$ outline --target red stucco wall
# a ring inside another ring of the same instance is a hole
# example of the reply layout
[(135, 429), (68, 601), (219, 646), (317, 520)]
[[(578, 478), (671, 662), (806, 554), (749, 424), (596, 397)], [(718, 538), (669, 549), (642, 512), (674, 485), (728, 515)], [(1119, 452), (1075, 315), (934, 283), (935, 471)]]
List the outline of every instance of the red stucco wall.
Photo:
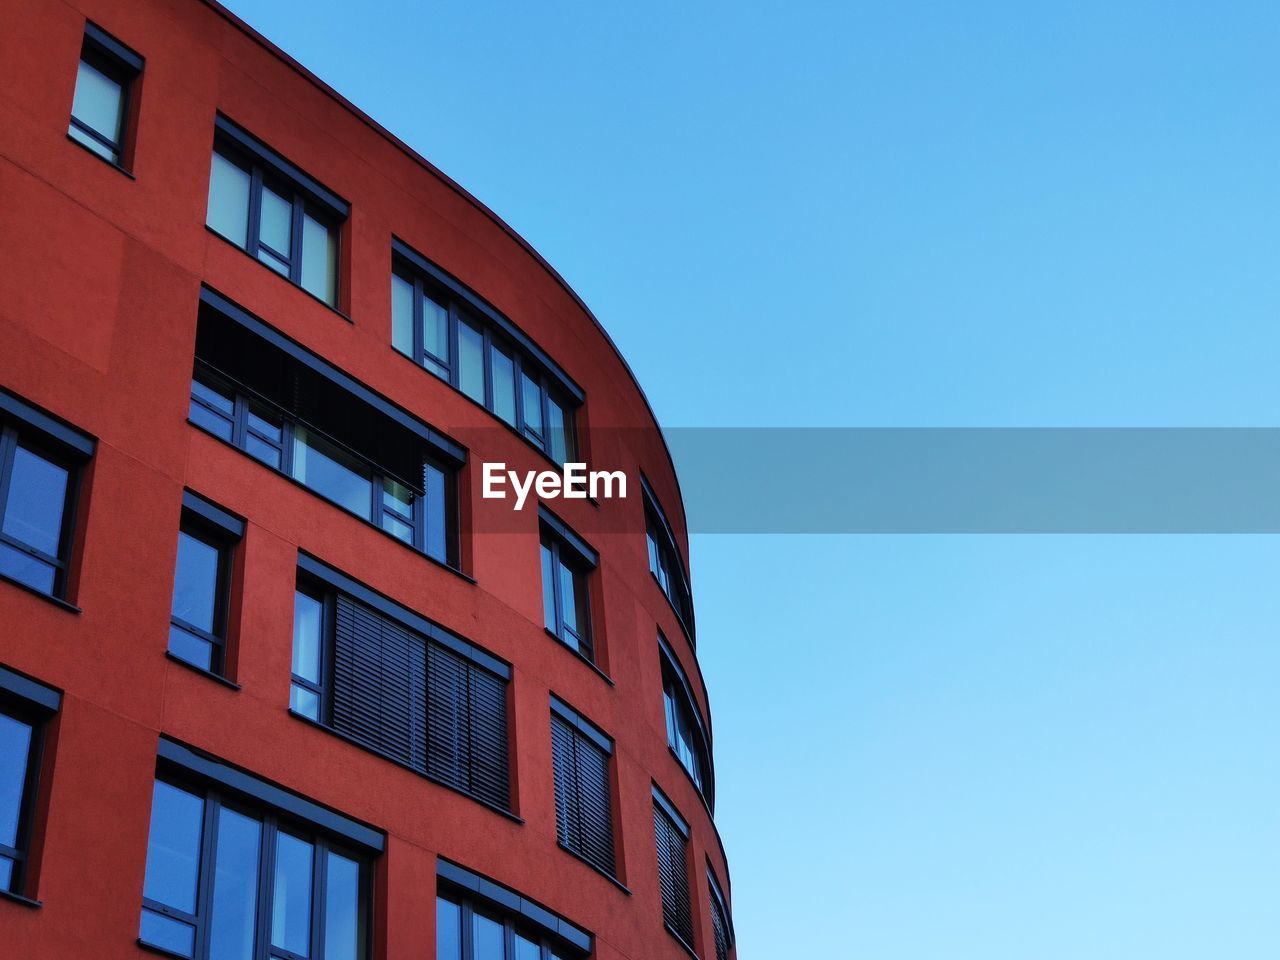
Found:
[[(39, 911), (0, 899), (0, 956), (18, 958), (139, 957), (135, 946), (158, 735), (169, 734), (387, 832), (387, 851), (377, 864), (375, 958), (432, 958), (437, 853), (513, 887), (594, 933), (600, 959), (686, 957), (662, 926), (649, 788), (656, 781), (693, 826), (690, 874), (698, 953), (714, 957), (704, 864), (709, 860), (727, 888), (727, 867), (710, 817), (666, 744), (656, 629), (666, 633), (707, 707), (692, 649), (647, 568), (641, 499), (551, 505), (600, 551), (595, 616), (613, 686), (545, 634), (542, 627), (536, 507), (523, 511), (518, 533), (473, 533), (501, 503), (479, 500), (479, 461), (503, 460), (517, 469), (544, 469), (548, 463), (480, 408), (399, 356), (390, 347), (391, 238), (394, 234), (459, 277), (516, 323), (585, 389), (588, 424), (643, 428), (586, 437), (593, 463), (647, 475), (683, 542), (683, 517), (673, 470), (643, 396), (603, 333), (554, 273), (482, 207), (225, 14), (197, 0), (0, 0), (0, 384), (98, 438), (98, 450), (84, 488), (70, 599), (78, 614), (0, 582), (0, 662), (64, 691), (33, 858)], [(469, 444), (464, 564), (474, 583), (439, 567), (186, 423), (199, 288), (204, 281), (403, 407)], [(513, 663), (513, 793), (520, 824), (288, 716), (293, 591), (298, 550), (305, 550)], [(205, 229), (204, 217), (215, 111), (220, 110), (352, 203), (344, 237), (344, 319)], [(235, 626), (237, 692), (187, 670), (164, 657), (181, 498), (184, 486), (247, 518)], [(556, 846), (547, 692), (554, 691), (615, 738), (621, 890)], [(130, 178), (67, 139), (66, 130), (86, 17), (146, 57)]]

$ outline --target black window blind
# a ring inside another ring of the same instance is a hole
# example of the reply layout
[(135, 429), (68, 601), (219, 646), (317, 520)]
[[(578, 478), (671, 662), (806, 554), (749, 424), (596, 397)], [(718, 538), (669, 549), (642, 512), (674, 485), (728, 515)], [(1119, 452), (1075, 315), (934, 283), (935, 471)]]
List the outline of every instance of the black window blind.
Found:
[(336, 595), (333, 671), (332, 725), (339, 732), (422, 773), (498, 807), (510, 808), (505, 681), (456, 653), (422, 637), (347, 596)]
[(558, 840), (565, 847), (610, 876), (616, 875), (609, 778), (609, 754), (574, 728), (560, 716), (553, 713), (551, 718)]
[(664, 923), (686, 943), (692, 945), (693, 935), (686, 857), (686, 838), (667, 813), (655, 804), (654, 809), (654, 818), (659, 875), (662, 899)]

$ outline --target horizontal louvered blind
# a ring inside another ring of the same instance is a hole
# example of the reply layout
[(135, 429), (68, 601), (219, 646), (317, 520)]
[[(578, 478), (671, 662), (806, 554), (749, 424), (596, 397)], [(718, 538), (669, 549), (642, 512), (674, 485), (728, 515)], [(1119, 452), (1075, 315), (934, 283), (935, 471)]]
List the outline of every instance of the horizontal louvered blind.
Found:
[(332, 726), (338, 731), (422, 773), (504, 809), (509, 807), (506, 682), (456, 653), (422, 637), (347, 596), (336, 595), (332, 689)]
[(728, 960), (729, 950), (729, 944), (728, 921), (719, 897), (713, 891), (710, 895), (710, 902), (715, 948), (716, 960)]
[(561, 844), (612, 877), (616, 870), (609, 781), (609, 755), (595, 743), (575, 730), (560, 716), (553, 714), (551, 719), (558, 839)]
[(693, 937), (690, 897), (686, 864), (686, 843), (684, 837), (667, 813), (655, 804), (654, 817), (658, 867), (665, 923), (688, 944), (692, 945)]

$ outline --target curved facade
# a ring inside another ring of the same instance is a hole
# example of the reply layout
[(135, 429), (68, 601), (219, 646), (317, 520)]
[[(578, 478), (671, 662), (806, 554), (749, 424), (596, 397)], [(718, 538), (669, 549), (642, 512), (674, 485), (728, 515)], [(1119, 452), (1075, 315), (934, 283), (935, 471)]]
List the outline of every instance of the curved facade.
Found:
[[(710, 711), (697, 662), (682, 502), (672, 463), (640, 387), (594, 317), (552, 269), (490, 211), (219, 6), (190, 0), (3, 2), (0, 198), (0, 895), (0, 939), (13, 956), (369, 958), (712, 958), (733, 956), (727, 863), (715, 827)], [(567, 460), (626, 475), (626, 496), (513, 500), (483, 497), (484, 463), (518, 472), (556, 470)]]

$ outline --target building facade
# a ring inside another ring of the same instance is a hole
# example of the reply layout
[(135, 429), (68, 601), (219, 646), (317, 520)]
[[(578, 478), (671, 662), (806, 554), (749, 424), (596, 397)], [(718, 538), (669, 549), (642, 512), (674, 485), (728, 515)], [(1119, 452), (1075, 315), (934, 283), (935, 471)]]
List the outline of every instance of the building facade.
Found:
[[(683, 510), (674, 467), (643, 392), (598, 322), (554, 270), (492, 212), (227, 11), (203, 0), (0, 0), (0, 112), (0, 816), (0, 955), (28, 960), (173, 956), (198, 960), (581, 960), (734, 957), (727, 862), (715, 828), (710, 714), (697, 661)], [(524, 472), (579, 462), (623, 472), (631, 484), (622, 498), (530, 500), (523, 509), (480, 495), (484, 462)]]

